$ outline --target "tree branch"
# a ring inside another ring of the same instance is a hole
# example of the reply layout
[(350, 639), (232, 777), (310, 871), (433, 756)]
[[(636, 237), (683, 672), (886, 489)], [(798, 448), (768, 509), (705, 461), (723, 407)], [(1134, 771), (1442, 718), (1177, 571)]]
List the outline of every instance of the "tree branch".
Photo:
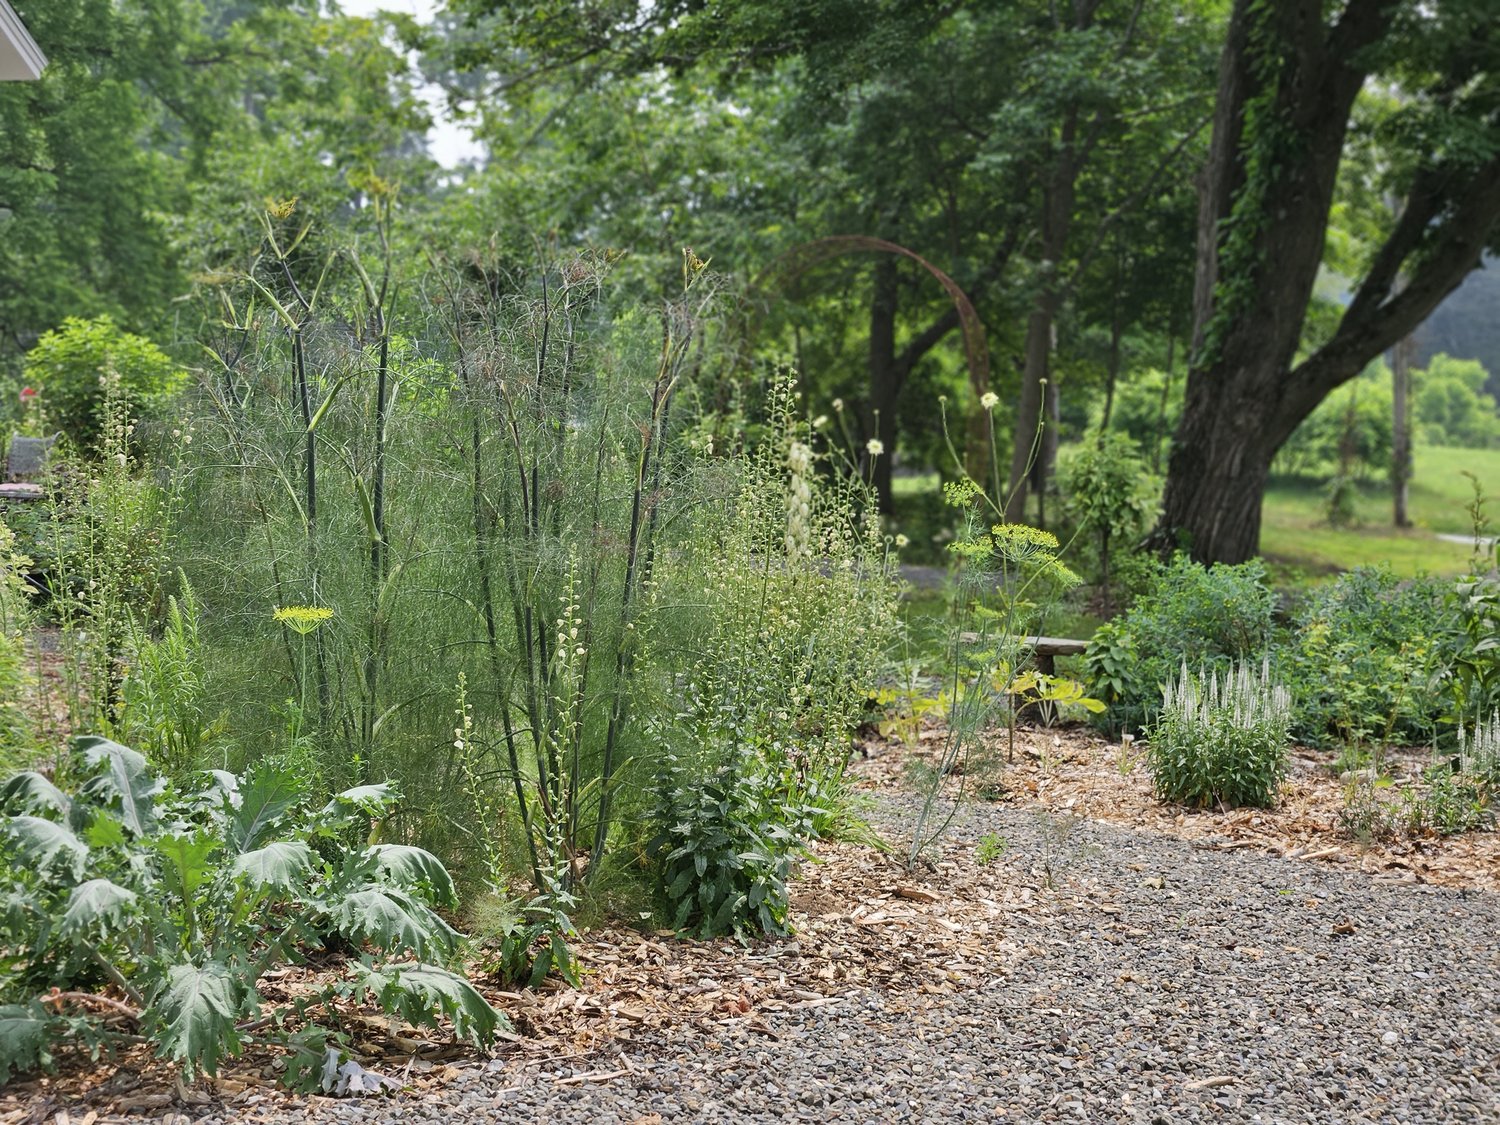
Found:
[[(1468, 180), (1466, 193), (1454, 200), (1434, 191), (1431, 198), (1410, 209), (1413, 217), (1409, 224), (1405, 214), (1376, 260), (1383, 273), (1398, 268), (1424, 241), (1434, 248), (1418, 260), (1404, 288), (1392, 294), (1393, 282), (1376, 277), (1374, 268), (1332, 339), (1290, 373), (1285, 404), (1290, 411), (1309, 396), (1319, 399), (1362, 369), (1365, 364), (1415, 329), (1462, 281), (1479, 262), (1486, 243), (1500, 221), (1500, 194), (1492, 187), (1500, 175), (1500, 156), (1494, 157)], [(1420, 213), (1436, 214), (1446, 210), (1450, 216), (1435, 227), (1425, 227), (1425, 238), (1414, 238), (1408, 228), (1416, 225)]]
[(1145, 181), (1110, 212), (1103, 217), (1096, 226), (1093, 240), (1078, 260), (1064, 285), (1064, 291), (1070, 290), (1083, 275), (1101, 246), (1110, 228), (1122, 217), (1137, 206), (1146, 195), (1152, 191), (1163, 176), (1176, 162), (1177, 158), (1187, 146), (1214, 119), (1211, 111), (1195, 127), (1185, 134)]

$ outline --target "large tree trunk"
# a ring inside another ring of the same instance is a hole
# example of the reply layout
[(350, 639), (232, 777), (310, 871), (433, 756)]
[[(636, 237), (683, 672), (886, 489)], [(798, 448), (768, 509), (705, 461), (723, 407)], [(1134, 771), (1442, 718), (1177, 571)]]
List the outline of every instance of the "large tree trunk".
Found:
[(1063, 127), (1061, 150), (1043, 194), (1041, 251), (1044, 259), (1044, 278), (1027, 320), (1021, 390), (1015, 429), (1007, 496), (1003, 499), (1006, 521), (1024, 523), (1028, 484), (1041, 491), (1045, 488), (1047, 472), (1046, 443), (1056, 437), (1046, 431), (1048, 424), (1045, 408), (1055, 325), (1064, 302), (1064, 280), (1060, 275), (1060, 264), (1067, 249), (1073, 214), (1078, 167), (1075, 158), (1076, 115), (1070, 116)]
[[(1296, 0), (1236, 0), (1225, 48), (1209, 163), (1202, 178), (1193, 360), (1188, 378), (1185, 411), (1172, 448), (1161, 521), (1152, 539), (1162, 551), (1185, 545), (1202, 562), (1241, 562), (1258, 550), (1259, 511), (1270, 461), (1281, 444), (1327, 395), (1417, 325), (1477, 262), (1486, 238), (1500, 218), (1500, 195), (1491, 187), (1500, 171), (1500, 155), (1463, 175), (1451, 168), (1418, 170), (1396, 226), (1374, 259), (1330, 342), (1295, 367), (1293, 362), (1321, 259), (1332, 196), (1354, 100), (1367, 75), (1368, 48), (1388, 32), (1394, 0), (1347, 0), (1333, 26), (1325, 25), (1321, 7)], [(1397, 292), (1396, 281), (1403, 268), (1411, 268), (1410, 281)]]
[(1398, 528), (1408, 528), (1412, 526), (1408, 511), (1409, 483), (1412, 473), (1412, 450), (1409, 406), (1411, 389), (1410, 369), (1416, 350), (1416, 337), (1408, 334), (1392, 348), (1393, 398), (1393, 442), (1391, 476), (1393, 495), (1393, 525)]
[(1045, 380), (1047, 376), (1052, 322), (1055, 315), (1055, 305), (1044, 295), (1033, 308), (1028, 318), (1020, 396), (1013, 442), (1007, 494), (1003, 499), (1006, 521), (1015, 523), (1024, 522), (1027, 493), (1032, 468), (1041, 452)]
[[(1172, 447), (1168, 482), (1192, 481), (1196, 488), (1177, 488), (1170, 496), (1172, 526), (1181, 530), (1181, 539), (1167, 546), (1187, 548), (1195, 559), (1241, 561), (1253, 556), (1258, 550), (1262, 497), (1275, 447), (1266, 431), (1265, 403), (1253, 399), (1253, 388), (1258, 379), (1242, 372), (1236, 388), (1218, 387), (1205, 394), (1205, 381), (1190, 383), (1182, 417)], [(1248, 394), (1243, 388), (1246, 383), (1252, 388)]]

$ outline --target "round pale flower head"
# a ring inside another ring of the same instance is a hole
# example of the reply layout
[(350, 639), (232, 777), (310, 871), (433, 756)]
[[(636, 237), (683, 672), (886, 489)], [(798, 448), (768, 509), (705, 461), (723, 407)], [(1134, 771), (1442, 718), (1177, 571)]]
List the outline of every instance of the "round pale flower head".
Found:
[(909, 544), (909, 538), (904, 534), (897, 534), (894, 539), (894, 545), (899, 549), (906, 548)]
[(881, 456), (884, 452), (884, 444), (878, 439), (871, 439), (867, 442), (866, 449), (868, 454), (873, 457)]
[(832, 402), (832, 408), (837, 412), (842, 412), (844, 408), (844, 401), (840, 398), (835, 398)]
[(829, 420), (827, 415), (819, 415), (812, 421), (811, 425), (814, 430), (820, 430), (827, 425)]
[(999, 402), (999, 398), (997, 394), (993, 392), (985, 392), (980, 399), (980, 405), (986, 410), (991, 410), (995, 409)]

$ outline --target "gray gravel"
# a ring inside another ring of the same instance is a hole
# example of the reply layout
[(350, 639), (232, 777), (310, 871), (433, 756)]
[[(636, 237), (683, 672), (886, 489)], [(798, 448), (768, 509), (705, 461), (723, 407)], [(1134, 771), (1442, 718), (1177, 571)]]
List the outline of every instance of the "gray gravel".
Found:
[[(613, 1054), (546, 1064), (530, 1059), (473, 1065), (444, 1087), (415, 1098), (288, 1107), (273, 1100), (243, 1112), (263, 1121), (435, 1122), (470, 1121), (621, 1122), (866, 1122), (1059, 1121), (1169, 1123), (1197, 1121), (1459, 1123), (1500, 1122), (1500, 896), (1423, 886), (1383, 884), (1315, 864), (1242, 851), (1204, 851), (1182, 841), (1089, 823), (1045, 820), (1032, 811), (980, 805), (962, 813), (953, 838), (969, 847), (985, 833), (1002, 833), (1009, 847), (985, 877), (1052, 881), (1057, 908), (1012, 935), (1024, 952), (964, 992), (938, 997), (896, 990), (852, 992), (834, 1004), (766, 1016), (779, 1040), (747, 1030), (712, 1037), (689, 1030), (625, 1045), (635, 1075), (562, 1087), (556, 1079), (623, 1068)], [(880, 817), (895, 837), (910, 808), (887, 805)]]

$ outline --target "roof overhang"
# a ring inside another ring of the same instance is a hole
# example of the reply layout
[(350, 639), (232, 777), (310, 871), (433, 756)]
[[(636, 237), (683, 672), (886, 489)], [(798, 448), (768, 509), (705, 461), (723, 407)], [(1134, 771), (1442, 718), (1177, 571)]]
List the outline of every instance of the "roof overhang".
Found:
[(0, 0), (0, 80), (33, 80), (39, 78), (47, 60), (14, 10), (7, 0)]

